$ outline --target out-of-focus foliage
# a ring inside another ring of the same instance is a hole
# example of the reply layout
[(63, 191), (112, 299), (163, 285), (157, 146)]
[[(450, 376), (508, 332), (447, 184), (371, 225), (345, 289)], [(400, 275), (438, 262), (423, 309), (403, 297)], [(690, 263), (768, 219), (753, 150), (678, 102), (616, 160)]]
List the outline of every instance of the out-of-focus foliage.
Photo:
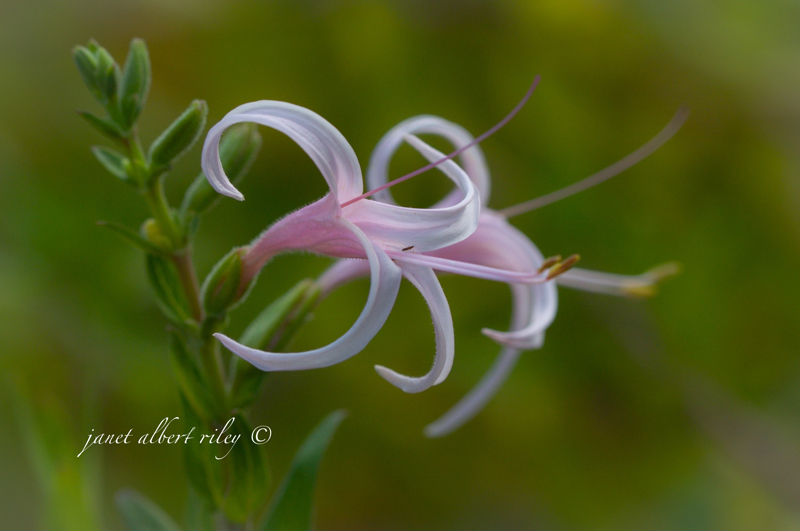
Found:
[[(24, 376), (37, 402), (58, 396), (66, 418), (81, 419), (83, 393), (92, 388), (100, 405), (95, 431), (145, 433), (181, 411), (170, 367), (168, 339), (137, 252), (94, 222), (102, 219), (134, 227), (146, 214), (130, 188), (107, 174), (86, 146), (103, 142), (73, 111), (94, 106), (69, 54), (74, 45), (95, 38), (120, 58), (135, 35), (148, 42), (154, 79), (139, 129), (147, 145), (195, 98), (208, 102), (210, 124), (239, 104), (259, 99), (285, 100), (313, 109), (342, 130), (365, 166), (374, 143), (394, 124), (415, 114), (435, 113), (481, 134), (513, 106), (536, 73), (543, 81), (523, 113), (483, 145), (494, 177), (491, 207), (501, 208), (569, 184), (627, 154), (655, 133), (682, 103), (693, 111), (685, 128), (654, 156), (606, 185), (513, 220), (547, 255), (581, 253), (584, 267), (635, 274), (657, 263), (678, 259), (685, 271), (645, 303), (561, 290), (560, 312), (542, 350), (528, 353), (494, 402), (464, 429), (442, 440), (425, 440), (421, 428), (465, 394), (489, 365), (497, 349), (479, 330), (506, 326), (510, 303), (505, 286), (462, 278), (443, 278), (456, 324), (457, 355), (453, 372), (445, 383), (420, 395), (405, 395), (376, 376), (372, 366), (381, 363), (416, 374), (426, 370), (433, 353), (433, 335), (425, 303), (405, 287), (385, 328), (362, 354), (334, 368), (269, 376), (251, 421), (274, 430), (267, 448), (274, 477), (284, 477), (308, 427), (336, 407), (352, 411), (321, 467), (317, 496), (319, 529), (487, 529), (730, 530), (797, 529), (800, 504), (800, 344), (798, 315), (800, 256), (800, 8), (790, 2), (616, 0), (381, 2), (354, 1), (246, 2), (155, 0), (140, 2), (5, 2), (0, 15), (0, 371)], [(196, 235), (201, 278), (232, 246), (246, 243), (277, 217), (320, 196), (326, 186), (304, 153), (278, 132), (263, 130), (264, 145), (243, 186), (246, 202), (224, 200), (206, 216)], [(88, 449), (102, 457), (104, 524), (121, 530), (112, 495), (122, 486), (134, 487), (172, 515), (182, 515), (187, 493), (180, 447), (127, 445)], [(0, 512), (8, 529), (35, 529), (44, 503), (26, 455), (26, 442), (4, 400), (0, 412)], [(297, 281), (322, 271), (327, 260), (287, 255), (267, 266), (247, 301), (232, 313), (233, 335)], [(323, 345), (350, 327), (366, 297), (366, 282), (337, 291), (319, 307), (294, 344), (298, 350)], [(445, 180), (432, 171), (398, 188), (394, 196), (409, 206), (430, 203), (447, 191)], [(199, 170), (199, 147), (178, 160), (165, 186), (173, 204)], [(391, 170), (398, 176), (423, 162), (409, 149)], [(87, 433), (76, 422), (70, 446), (78, 453)]]

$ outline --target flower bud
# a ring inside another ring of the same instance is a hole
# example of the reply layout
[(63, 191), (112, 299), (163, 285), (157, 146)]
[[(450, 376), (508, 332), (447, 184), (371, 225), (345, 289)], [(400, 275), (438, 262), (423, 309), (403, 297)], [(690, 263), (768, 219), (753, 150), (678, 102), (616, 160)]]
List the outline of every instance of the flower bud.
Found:
[[(234, 184), (238, 183), (247, 172), (258, 154), (261, 144), (261, 137), (254, 124), (237, 124), (229, 129), (222, 138), (219, 151), (220, 161), (229, 178)], [(191, 212), (199, 214), (211, 208), (221, 197), (211, 186), (202, 172), (195, 180), (186, 192), (181, 209), (184, 212)]]
[(208, 110), (206, 102), (199, 100), (194, 100), (189, 106), (151, 145), (149, 153), (149, 159), (153, 169), (167, 168), (194, 145), (204, 128)]
[(81, 76), (94, 97), (99, 100), (102, 99), (102, 92), (99, 87), (97, 74), (98, 66), (97, 58), (91, 50), (82, 46), (76, 46), (72, 52), (73, 58)]
[(141, 228), (142, 236), (155, 247), (163, 251), (170, 251), (172, 248), (172, 244), (168, 237), (163, 232), (155, 219), (149, 217), (143, 224)]
[(201, 295), (204, 307), (208, 315), (220, 315), (237, 303), (241, 298), (240, 282), (242, 277), (242, 260), (245, 250), (240, 248), (233, 250), (216, 264), (203, 283)]
[(132, 127), (139, 115), (145, 103), (151, 85), (151, 69), (148, 51), (144, 41), (140, 39), (132, 39), (129, 51), (123, 70), (119, 91), (119, 101), (122, 117), (127, 127)]

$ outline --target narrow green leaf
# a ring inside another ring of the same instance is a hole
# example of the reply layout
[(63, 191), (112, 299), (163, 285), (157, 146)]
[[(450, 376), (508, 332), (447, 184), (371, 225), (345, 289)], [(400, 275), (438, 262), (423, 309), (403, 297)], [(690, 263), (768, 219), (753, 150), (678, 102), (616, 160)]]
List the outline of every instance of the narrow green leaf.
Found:
[(196, 359), (190, 352), (182, 338), (173, 330), (170, 334), (170, 349), (172, 366), (176, 379), (186, 401), (198, 417), (206, 423), (210, 422), (213, 417), (213, 406), (209, 401), (207, 387), (197, 365)]
[[(257, 156), (261, 146), (262, 140), (255, 124), (236, 124), (227, 130), (220, 142), (220, 160), (227, 175), (233, 184), (237, 184), (248, 171)], [(181, 207), (181, 211), (184, 216), (190, 212), (200, 214), (212, 208), (221, 197), (209, 184), (204, 174), (200, 173), (186, 192)]]
[(224, 459), (229, 467), (229, 482), (226, 499), (223, 509), (228, 518), (237, 522), (244, 522), (261, 508), (267, 495), (269, 475), (263, 453), (262, 447), (253, 443), (249, 439), (253, 430), (242, 415), (237, 415), (230, 432), (240, 436), (239, 441), (230, 449), (230, 453)]
[(72, 51), (73, 59), (84, 82), (92, 94), (97, 100), (102, 99), (102, 92), (98, 86), (97, 75), (98, 62), (93, 52), (85, 47), (81, 46), (76, 46)]
[(146, 101), (149, 92), (152, 76), (149, 55), (145, 42), (140, 39), (132, 39), (123, 71), (119, 93), (119, 99), (123, 118), (128, 128), (132, 127), (136, 121)]
[[(77, 457), (79, 450), (73, 445), (76, 438), (60, 400), (45, 393), (43, 398), (39, 392), (34, 403), (33, 395), (21, 382), (9, 380), (11, 399), (25, 447), (33, 465), (44, 499), (42, 518), (44, 526), (50, 529), (59, 529), (67, 531), (90, 531), (99, 529), (98, 500), (91, 497), (98, 490), (96, 485), (88, 483), (93, 479), (87, 473), (86, 464), (95, 465), (101, 451), (98, 447), (89, 448), (83, 455)], [(81, 448), (87, 442), (83, 438)]]
[(190, 486), (188, 494), (186, 517), (185, 527), (189, 530), (194, 531), (216, 531), (216, 528), (212, 512), (207, 505), (201, 494), (192, 486)]
[(143, 495), (131, 489), (125, 489), (117, 493), (115, 501), (126, 527), (130, 531), (180, 531), (180, 527), (172, 520), (170, 516), (153, 502)]
[(193, 146), (201, 134), (204, 128), (208, 110), (206, 102), (199, 100), (194, 100), (189, 106), (151, 145), (149, 153), (149, 159), (153, 168), (168, 167)]
[(101, 95), (101, 103), (105, 104), (116, 97), (117, 81), (118, 81), (116, 67), (114, 60), (108, 51), (102, 47), (98, 47), (95, 56), (97, 61), (96, 76), (96, 83)]
[(191, 313), (183, 292), (178, 273), (173, 263), (164, 257), (148, 254), (146, 258), (146, 269), (147, 275), (156, 295), (156, 299), (165, 315), (176, 323), (182, 324), (189, 320)]
[(306, 321), (310, 314), (317, 305), (321, 291), (318, 285), (314, 284), (309, 288), (300, 304), (290, 315), (285, 324), (273, 337), (270, 348), (276, 352), (281, 351), (289, 345), (294, 338), (295, 333)]
[[(265, 308), (253, 321), (247, 328), (242, 335), (239, 342), (249, 347), (263, 350), (271, 344), (276, 335), (286, 324), (288, 318), (293, 315), (295, 310), (302, 305), (308, 292), (315, 287), (314, 281), (306, 279), (300, 282), (289, 291)], [(237, 356), (233, 356), (231, 360), (231, 403), (233, 407), (245, 408), (252, 404), (256, 399), (266, 373), (254, 367)], [(301, 319), (305, 318), (304, 314)]]
[(106, 227), (113, 231), (123, 238), (126, 241), (136, 247), (148, 253), (157, 254), (161, 254), (164, 252), (145, 239), (136, 232), (129, 228), (123, 225), (111, 222), (99, 221), (97, 225)]
[(119, 68), (116, 64), (113, 64), (107, 68), (104, 74), (101, 87), (106, 101), (111, 102), (117, 101), (117, 91), (121, 75)]
[(23, 385), (21, 381), (8, 379), (6, 383), (10, 392), (11, 401), (19, 428), (36, 475), (40, 485), (46, 491), (52, 488), (52, 482), (55, 476), (55, 468), (54, 457), (48, 447), (47, 441), (38, 422), (29, 392)]
[(78, 111), (78, 114), (99, 132), (107, 137), (117, 141), (123, 141), (124, 136), (117, 126), (112, 122), (108, 120), (100, 118), (90, 112), (84, 111)]
[[(224, 503), (223, 486), (222, 461), (215, 459), (211, 452), (216, 449), (210, 444), (199, 444), (196, 439), (189, 442), (186, 446), (184, 456), (187, 474), (191, 485), (208, 511), (214, 511)], [(182, 392), (178, 393), (183, 406), (184, 416), (184, 427), (187, 432), (193, 428), (197, 431), (205, 425), (195, 412)]]
[(131, 180), (127, 172), (126, 167), (130, 164), (127, 158), (122, 154), (112, 149), (101, 146), (94, 146), (90, 149), (97, 159), (111, 174), (124, 181), (135, 186), (137, 184)]
[(264, 349), (272, 338), (278, 328), (306, 294), (314, 285), (314, 280), (306, 279), (301, 281), (290, 290), (265, 308), (251, 323), (245, 330), (241, 336), (239, 342), (251, 348)]
[(295, 456), (291, 468), (275, 496), (261, 531), (312, 531), (314, 505), (313, 501), (316, 478), (322, 458), (337, 428), (346, 415), (345, 411), (339, 410), (328, 415), (307, 438)]

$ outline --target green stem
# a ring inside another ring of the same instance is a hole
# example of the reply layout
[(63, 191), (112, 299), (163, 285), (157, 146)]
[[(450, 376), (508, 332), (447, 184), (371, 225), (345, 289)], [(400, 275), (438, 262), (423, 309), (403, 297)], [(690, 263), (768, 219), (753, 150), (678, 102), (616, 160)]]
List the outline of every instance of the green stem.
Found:
[(172, 254), (172, 259), (177, 268), (182, 287), (189, 303), (193, 317), (199, 324), (204, 318), (204, 313), (200, 297), (200, 291), (196, 273), (191, 256), (191, 247), (187, 247)]
[(182, 237), (181, 232), (176, 223), (166, 199), (164, 192), (162, 178), (156, 178), (144, 191), (144, 195), (151, 212), (159, 227), (164, 234), (170, 241), (175, 249), (182, 248)]
[(210, 338), (203, 338), (200, 350), (200, 356), (207, 382), (210, 386), (219, 419), (222, 420), (229, 410), (228, 406), (227, 393), (225, 389), (223, 368), (218, 346), (218, 342)]

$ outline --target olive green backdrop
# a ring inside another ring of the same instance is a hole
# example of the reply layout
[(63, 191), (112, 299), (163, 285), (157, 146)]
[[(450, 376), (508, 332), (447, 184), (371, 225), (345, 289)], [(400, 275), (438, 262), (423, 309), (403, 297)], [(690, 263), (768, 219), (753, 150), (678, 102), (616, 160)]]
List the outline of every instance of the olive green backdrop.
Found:
[[(418, 293), (405, 284), (387, 325), (361, 354), (330, 369), (272, 375), (254, 413), (254, 424), (270, 424), (274, 437), (267, 446), (273, 473), (280, 478), (304, 435), (327, 413), (342, 406), (350, 411), (323, 463), (317, 497), (320, 530), (729, 530), (800, 529), (800, 139), (800, 5), (789, 1), (595, 0), (396, 2), (50, 1), (5, 1), (0, 8), (0, 371), (26, 381), (40, 404), (61, 404), (75, 431), (64, 443), (79, 450), (86, 436), (84, 403), (95, 404), (91, 427), (104, 432), (151, 432), (161, 418), (181, 414), (168, 361), (164, 324), (147, 286), (140, 255), (94, 222), (105, 219), (137, 226), (146, 214), (132, 190), (107, 175), (87, 148), (102, 139), (76, 116), (75, 109), (96, 109), (71, 61), (70, 48), (94, 37), (121, 61), (133, 36), (147, 39), (154, 70), (153, 89), (140, 124), (148, 142), (195, 97), (209, 102), (211, 124), (239, 104), (259, 99), (284, 100), (310, 108), (332, 122), (351, 143), (364, 166), (379, 137), (401, 119), (423, 113), (438, 114), (480, 134), (510, 110), (537, 73), (543, 82), (523, 112), (483, 146), (494, 178), (491, 205), (497, 209), (560, 188), (617, 160), (654, 135), (682, 103), (692, 107), (685, 129), (651, 158), (605, 185), (513, 220), (547, 255), (579, 252), (584, 267), (633, 274), (670, 259), (682, 262), (685, 271), (650, 301), (624, 300), (560, 289), (560, 311), (542, 350), (526, 353), (506, 386), (477, 419), (448, 438), (427, 441), (420, 431), (471, 388), (499, 350), (479, 329), (507, 327), (511, 301), (505, 285), (471, 279), (443, 278), (455, 321), (457, 356), (451, 376), (441, 385), (420, 395), (405, 395), (374, 374), (375, 363), (419, 374), (429, 366), (434, 347), (430, 317)], [(325, 183), (302, 151), (277, 132), (264, 130), (264, 149), (242, 188), (247, 202), (226, 200), (203, 221), (196, 250), (203, 275), (229, 247), (246, 243), (274, 219), (322, 195)], [(135, 487), (180, 518), (186, 489), (179, 448), (128, 446), (89, 449), (101, 456), (106, 528), (121, 529), (111, 498), (123, 486)], [(4, 529), (36, 529), (43, 502), (6, 398), (0, 405), (0, 513)], [(327, 259), (286, 255), (267, 266), (247, 303), (233, 313), (234, 332), (297, 280), (324, 270)], [(321, 306), (293, 346), (299, 350), (324, 345), (351, 326), (366, 298), (366, 281), (338, 291)], [(397, 189), (404, 204), (428, 205), (448, 188), (434, 171)], [(193, 149), (172, 176), (167, 189), (176, 194), (199, 172), (199, 148)], [(409, 149), (393, 170), (398, 175), (422, 163)]]

